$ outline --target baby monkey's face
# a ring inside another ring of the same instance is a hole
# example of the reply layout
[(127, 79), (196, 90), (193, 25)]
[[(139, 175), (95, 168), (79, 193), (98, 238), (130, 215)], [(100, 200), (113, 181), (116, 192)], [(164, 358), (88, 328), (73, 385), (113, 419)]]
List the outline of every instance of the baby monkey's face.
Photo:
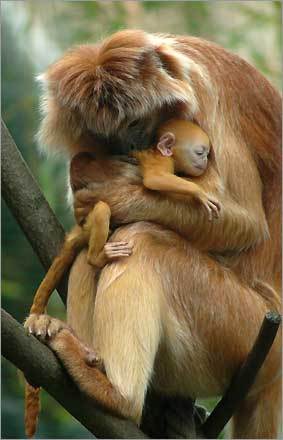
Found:
[(187, 176), (199, 176), (203, 174), (207, 167), (208, 161), (208, 157), (210, 150), (210, 142), (206, 133), (197, 125), (190, 121), (173, 119), (164, 123), (159, 132), (159, 141), (156, 148), (165, 156), (173, 156), (175, 172), (183, 174)]
[(208, 161), (208, 157), (210, 150), (210, 146), (208, 142), (203, 142), (203, 140), (188, 140), (177, 141), (175, 145), (172, 150), (175, 164), (175, 168), (176, 172), (180, 172), (190, 176), (199, 176), (203, 174), (207, 167)]

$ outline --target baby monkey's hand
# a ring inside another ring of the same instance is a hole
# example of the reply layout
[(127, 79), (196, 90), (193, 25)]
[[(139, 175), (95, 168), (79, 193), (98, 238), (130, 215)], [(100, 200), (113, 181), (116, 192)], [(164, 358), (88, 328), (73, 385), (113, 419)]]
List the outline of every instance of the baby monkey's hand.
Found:
[(87, 259), (88, 263), (96, 267), (103, 268), (106, 264), (115, 260), (122, 257), (129, 257), (132, 253), (133, 246), (126, 242), (107, 242), (104, 246), (101, 252), (97, 255), (90, 251), (88, 252)]
[(109, 261), (111, 261), (121, 257), (127, 257), (131, 255), (132, 253), (133, 245), (131, 245), (127, 242), (109, 242), (105, 244), (104, 249), (105, 255)]
[(203, 192), (201, 192), (196, 195), (196, 200), (198, 200), (205, 208), (207, 210), (209, 221), (212, 221), (213, 217), (217, 219), (218, 217), (219, 219), (219, 214), (221, 209), (221, 205), (219, 201), (213, 197), (210, 196)]

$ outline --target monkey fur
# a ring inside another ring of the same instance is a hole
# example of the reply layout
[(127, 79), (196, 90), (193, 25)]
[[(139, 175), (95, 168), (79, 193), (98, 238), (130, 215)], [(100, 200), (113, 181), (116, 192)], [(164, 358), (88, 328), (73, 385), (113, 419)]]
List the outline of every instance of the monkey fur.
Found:
[[(53, 336), (45, 341), (57, 354), (79, 387), (106, 407), (140, 423), (146, 392), (149, 384), (161, 393), (193, 397), (205, 397), (223, 394), (233, 376), (248, 354), (265, 313), (271, 309), (280, 310), (281, 269), (281, 99), (279, 94), (259, 72), (239, 57), (210, 42), (194, 37), (149, 34), (136, 30), (119, 32), (96, 44), (74, 48), (51, 66), (41, 78), (45, 89), (43, 96), (43, 119), (39, 133), (40, 142), (50, 148), (65, 149), (70, 157), (82, 152), (95, 152), (97, 157), (92, 191), (84, 189), (76, 192), (74, 203), (77, 218), (85, 218), (96, 202), (101, 200), (109, 205), (114, 223), (122, 225), (111, 237), (109, 241), (125, 241), (133, 245), (132, 256), (104, 266), (97, 281), (83, 249), (73, 264), (69, 280), (67, 312), (68, 323), (80, 339), (99, 354), (104, 364), (105, 374), (98, 368), (87, 368), (78, 339), (67, 327), (46, 315), (32, 315), (27, 322), (35, 335), (40, 329), (45, 335), (50, 327), (57, 328)], [(189, 204), (184, 200), (144, 188), (138, 166), (108, 158), (107, 154), (127, 154), (134, 149), (141, 150), (152, 143), (158, 126), (171, 118), (192, 120), (206, 132), (214, 148), (217, 176), (212, 168), (198, 178), (198, 185), (222, 203), (219, 220), (211, 222), (202, 206)], [(281, 342), (278, 334), (251, 390), (233, 416), (233, 438), (277, 438), (281, 409)]]
[[(159, 127), (160, 137), (156, 148), (147, 149), (143, 151), (133, 151), (133, 156), (137, 158), (142, 169), (143, 183), (147, 188), (155, 190), (178, 193), (190, 196), (203, 204), (206, 209), (211, 220), (213, 215), (218, 218), (220, 206), (216, 200), (206, 195), (196, 183), (189, 182), (174, 175), (174, 170), (182, 172), (187, 176), (200, 175), (207, 169), (207, 157), (210, 151), (208, 136), (198, 126), (187, 121), (181, 121), (173, 119)], [(64, 274), (69, 268), (81, 249), (88, 246), (88, 263), (99, 269), (104, 266), (113, 259), (131, 255), (131, 249), (127, 242), (122, 242), (106, 244), (110, 231), (109, 227), (111, 213), (108, 205), (100, 201), (92, 209), (83, 225), (76, 225), (66, 237), (60, 252), (53, 262), (36, 293), (29, 314), (44, 314), (49, 298)], [(93, 180), (92, 169), (92, 157), (88, 154), (81, 153), (74, 158), (70, 167), (70, 181), (73, 191), (88, 187)], [(39, 409), (39, 391), (26, 382), (25, 397), (25, 424), (28, 437), (32, 437), (35, 433)], [(107, 253), (107, 246), (111, 248), (111, 254)], [(87, 355), (86, 360), (93, 354)]]

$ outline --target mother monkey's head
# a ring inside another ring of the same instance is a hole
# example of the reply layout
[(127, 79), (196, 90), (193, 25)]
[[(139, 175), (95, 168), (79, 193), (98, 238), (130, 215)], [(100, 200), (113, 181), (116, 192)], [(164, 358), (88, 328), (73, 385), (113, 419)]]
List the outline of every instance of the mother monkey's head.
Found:
[(39, 77), (44, 89), (42, 104), (43, 119), (39, 133), (39, 144), (59, 150), (64, 148), (72, 154), (81, 150), (95, 148), (95, 141), (103, 142), (111, 147), (113, 153), (122, 153), (134, 148), (143, 148), (149, 146), (156, 128), (161, 122), (173, 116), (192, 119), (198, 110), (198, 100), (196, 84), (205, 84), (208, 76), (201, 64), (188, 58), (183, 51), (183, 44), (172, 36), (148, 34), (137, 30), (119, 32), (95, 45), (82, 45), (70, 50)]

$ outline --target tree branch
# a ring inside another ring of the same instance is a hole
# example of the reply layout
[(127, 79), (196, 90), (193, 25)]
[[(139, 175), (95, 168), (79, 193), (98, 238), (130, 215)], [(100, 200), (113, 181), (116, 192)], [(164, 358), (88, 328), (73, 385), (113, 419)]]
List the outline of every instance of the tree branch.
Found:
[(248, 393), (256, 378), (257, 374), (261, 367), (272, 345), (281, 322), (281, 316), (276, 312), (268, 312), (264, 319), (258, 335), (254, 344), (244, 363), (236, 374), (223, 397), (216, 406), (201, 428), (206, 438), (217, 438), (217, 437), (230, 419), (240, 403), (241, 403)]
[[(48, 203), (44, 197), (37, 183), (34, 179), (7, 128), (3, 121), (1, 121), (1, 135), (2, 149), (1, 172), (2, 195), (9, 208), (22, 229), (46, 271), (57, 254), (65, 235), (63, 227), (58, 221)], [(67, 276), (58, 287), (58, 291), (64, 303), (66, 299), (66, 284)]]
[(94, 402), (82, 394), (70, 379), (58, 360), (51, 350), (46, 346), (38, 341), (35, 337), (26, 333), (22, 325), (21, 325), (5, 311), (1, 309), (2, 355), (11, 362), (18, 368), (22, 370), (24, 374), (31, 382), (43, 387), (52, 396), (83, 425), (97, 437), (102, 438), (148, 438), (136, 426), (133, 422), (115, 417), (102, 411), (96, 407)]

